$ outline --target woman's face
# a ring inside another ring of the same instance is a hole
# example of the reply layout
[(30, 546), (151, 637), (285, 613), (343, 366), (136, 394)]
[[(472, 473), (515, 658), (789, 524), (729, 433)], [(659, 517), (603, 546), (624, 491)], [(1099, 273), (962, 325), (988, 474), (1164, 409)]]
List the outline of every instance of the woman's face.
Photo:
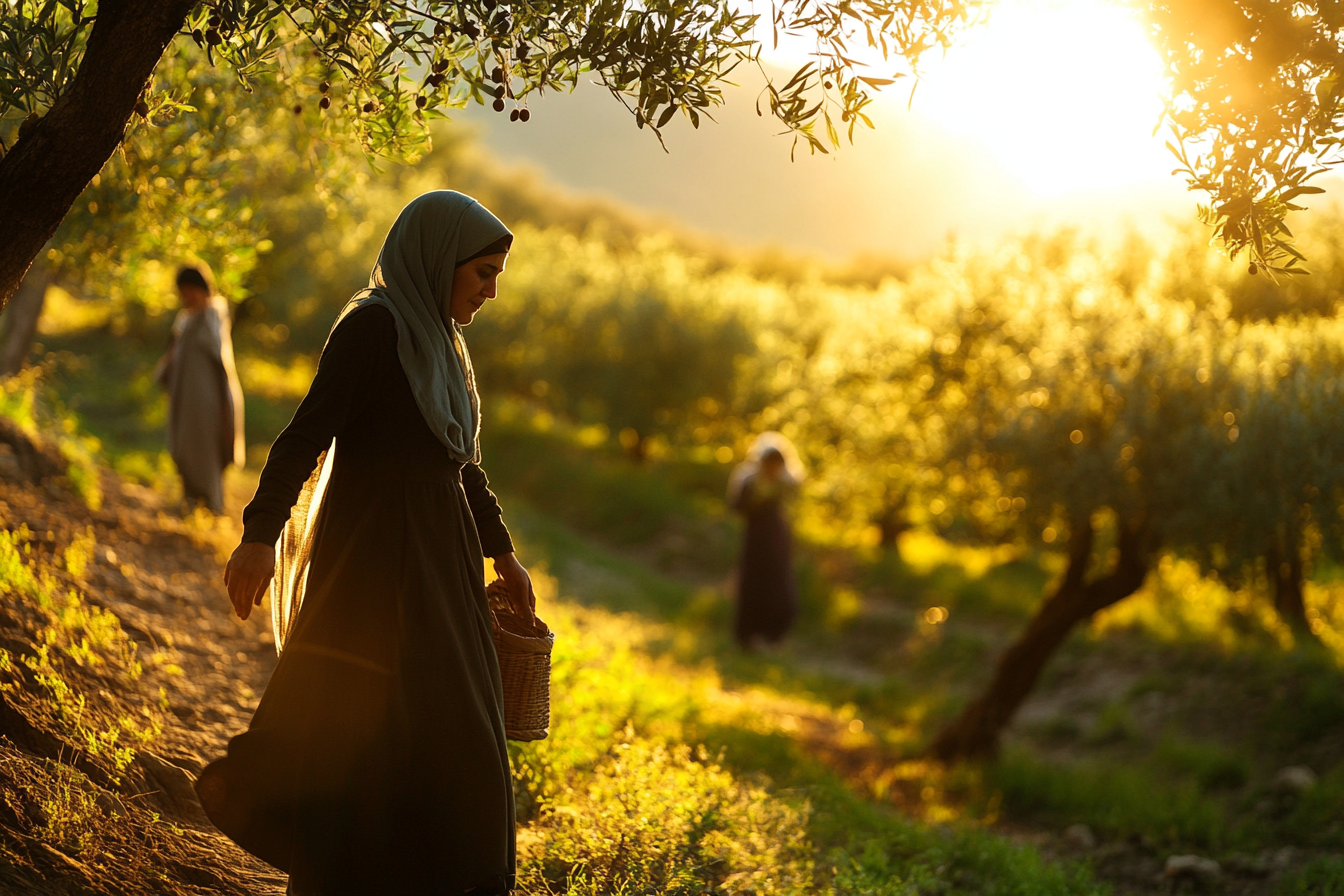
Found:
[(496, 297), (498, 277), (505, 269), (507, 253), (499, 253), (473, 259), (456, 268), (451, 295), (445, 310), (452, 321), (464, 326), (471, 322), (475, 314), (485, 302)]
[(762, 460), (761, 465), (761, 469), (764, 474), (769, 480), (774, 481), (778, 480), (784, 472), (785, 464), (783, 458), (777, 455), (769, 455)]
[(194, 284), (181, 284), (177, 287), (183, 308), (194, 311), (204, 307), (209, 303), (209, 296), (208, 291)]

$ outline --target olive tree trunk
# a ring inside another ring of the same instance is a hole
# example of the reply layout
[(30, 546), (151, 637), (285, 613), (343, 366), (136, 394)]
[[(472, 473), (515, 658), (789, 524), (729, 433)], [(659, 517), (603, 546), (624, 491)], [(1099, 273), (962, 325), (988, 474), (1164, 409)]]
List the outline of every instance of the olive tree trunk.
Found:
[(1063, 580), (1042, 605), (1021, 635), (1000, 656), (989, 684), (936, 738), (928, 751), (935, 757), (946, 762), (992, 756), (998, 748), (1000, 736), (1037, 682), (1046, 663), (1078, 623), (1135, 592), (1141, 586), (1150, 565), (1150, 548), (1146, 527), (1119, 525), (1117, 560), (1104, 575), (1087, 581), (1095, 534), (1090, 522), (1085, 520), (1073, 525), (1069, 545), (1069, 563)]
[(9, 377), (23, 369), (30, 353), (32, 343), (44, 305), (45, 294), (53, 279), (51, 269), (40, 259), (32, 265), (9, 303), (0, 326), (0, 377)]
[(1277, 547), (1271, 547), (1265, 554), (1266, 570), (1274, 588), (1274, 606), (1280, 617), (1298, 634), (1311, 632), (1306, 612), (1303, 590), (1303, 566), (1300, 553), (1296, 548), (1282, 553)]
[(120, 145), (137, 100), (171, 40), (181, 28), (195, 0), (101, 0), (78, 73), (67, 90), (39, 121), (0, 160), (0, 310), (9, 302), (37, 254), (54, 233), (72, 204)]

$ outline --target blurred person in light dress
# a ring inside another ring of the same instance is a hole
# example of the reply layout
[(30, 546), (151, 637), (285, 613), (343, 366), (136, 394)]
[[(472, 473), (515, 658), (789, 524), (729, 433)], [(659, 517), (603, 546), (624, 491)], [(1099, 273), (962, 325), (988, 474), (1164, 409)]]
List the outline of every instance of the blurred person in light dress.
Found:
[(173, 323), (171, 342), (156, 371), (156, 380), (169, 394), (168, 449), (181, 477), (185, 501), (190, 506), (203, 504), (215, 514), (223, 514), (223, 471), (231, 464), (243, 465), (245, 454), (242, 393), (235, 367), (228, 302), (216, 288), (211, 270), (203, 262), (181, 265), (175, 279), (182, 306)]

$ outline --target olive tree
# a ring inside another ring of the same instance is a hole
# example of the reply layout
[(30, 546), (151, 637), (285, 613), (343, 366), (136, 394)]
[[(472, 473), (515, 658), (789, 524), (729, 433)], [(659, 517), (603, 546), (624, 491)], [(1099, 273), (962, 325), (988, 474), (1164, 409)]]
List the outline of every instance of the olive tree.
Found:
[(655, 436), (673, 442), (723, 438), (722, 425), (743, 415), (740, 404), (754, 379), (743, 373), (758, 351), (752, 332), (761, 330), (759, 301), (769, 290), (738, 272), (709, 273), (701, 259), (688, 259), (661, 240), (648, 240), (623, 252), (612, 251), (602, 240), (553, 231), (527, 231), (528, 253), (509, 264), (510, 292), (516, 299), (472, 325), (473, 354), (491, 391), (518, 395), (576, 421), (601, 424), (617, 435), (632, 460), (643, 460)]
[(1002, 653), (983, 690), (935, 740), (931, 750), (945, 760), (989, 753), (1055, 651), (1075, 627), (1139, 590), (1162, 552), (1188, 557), (1230, 582), (1266, 580), (1286, 621), (1308, 634), (1301, 596), (1302, 568), (1322, 551), (1337, 554), (1344, 493), (1344, 397), (1336, 375), (1344, 355), (1344, 332), (1337, 318), (1242, 324), (1227, 318), (1225, 301), (1201, 311), (1180, 296), (1161, 292), (1156, 273), (1136, 280), (1075, 240), (1062, 236), (995, 257), (966, 258), (912, 285), (909, 297), (928, 333), (908, 356), (909, 374), (919, 378), (910, 405), (941, 430), (942, 514), (968, 520), (980, 538), (1064, 550), (1067, 567), (1016, 640)]
[[(278, 0), (3, 0), (0, 4), (0, 307), (9, 300), (28, 267), (77, 198), (123, 143), (170, 117), (195, 112), (179, 97), (191, 92), (190, 75), (165, 86), (154, 77), (168, 48), (190, 40), (237, 78), (237, 89), (248, 92), (269, 78), (286, 90), (310, 131), (379, 154), (412, 153), (424, 139), (426, 118), (474, 99), (526, 122), (530, 94), (570, 86), (589, 71), (627, 108), (635, 125), (659, 133), (680, 113), (695, 126), (722, 101), (721, 85), (736, 67), (760, 63), (761, 40), (804, 37), (816, 52), (785, 81), (765, 75), (757, 109), (772, 116), (812, 151), (827, 151), (866, 118), (873, 91), (916, 73), (920, 59), (929, 49), (947, 49), (962, 28), (976, 19), (988, 0), (774, 0), (759, 13), (722, 0), (582, 0), (564, 5), (547, 0)], [(1334, 161), (1344, 106), (1339, 23), (1330, 8), (1278, 0), (1149, 0), (1146, 11), (1169, 73), (1168, 120), (1189, 186), (1211, 197), (1204, 214), (1231, 253), (1250, 252), (1253, 270), (1300, 271), (1284, 218), (1313, 187), (1306, 182)]]
[(808, 516), (823, 531), (876, 534), (888, 544), (904, 525), (922, 525), (954, 541), (1062, 554), (1065, 570), (1048, 588), (1032, 617), (986, 673), (984, 687), (930, 745), (935, 756), (951, 760), (990, 754), (1055, 652), (1076, 627), (1139, 590), (1163, 555), (1186, 557), (1230, 585), (1264, 591), (1299, 638), (1312, 638), (1302, 595), (1303, 578), (1322, 555), (1338, 559), (1344, 542), (1344, 395), (1337, 375), (1344, 361), (1344, 326), (1338, 317), (1285, 317), (1275, 322), (1233, 319), (1227, 285), (1183, 263), (1181, 239), (1168, 256), (1132, 243), (1109, 253), (1064, 231), (981, 250), (956, 249), (918, 269), (907, 282), (833, 297), (832, 321), (812, 353), (795, 353), (778, 398), (756, 418), (795, 437), (814, 471), (805, 488)]
[(1249, 270), (1294, 273), (1301, 257), (1284, 220), (1307, 195), (1323, 191), (1307, 181), (1341, 160), (1339, 137), (1344, 124), (1344, 24), (1334, 3), (1296, 3), (1289, 0), (1148, 0), (1148, 17), (1169, 78), (1167, 118), (1175, 142), (1171, 146), (1191, 189), (1204, 192), (1210, 200), (1200, 213), (1233, 256), (1244, 250), (1251, 256)]
[[(565, 4), (542, 0), (409, 0), (400, 3), (359, 0), (2, 0), (0, 15), (0, 301), (8, 301), (28, 267), (75, 201), (127, 138), (170, 117), (195, 112), (179, 98), (192, 90), (188, 73), (177, 84), (159, 85), (153, 77), (169, 46), (192, 40), (211, 63), (229, 68), (243, 92), (268, 77), (288, 88), (296, 111), (313, 131), (351, 140), (371, 155), (406, 153), (424, 140), (426, 119), (445, 108), (476, 100), (525, 122), (532, 93), (573, 86), (585, 71), (594, 74), (629, 111), (635, 125), (657, 133), (679, 113), (695, 125), (722, 100), (720, 85), (737, 66), (759, 62), (758, 33), (804, 35), (816, 44), (816, 57), (781, 84), (767, 78), (759, 105), (812, 148), (823, 150), (862, 121), (873, 91), (911, 73), (924, 51), (946, 45), (977, 10), (978, 0), (786, 0), (772, 5), (768, 22), (724, 0), (584, 0)], [(859, 44), (877, 49), (877, 69), (856, 60)]]

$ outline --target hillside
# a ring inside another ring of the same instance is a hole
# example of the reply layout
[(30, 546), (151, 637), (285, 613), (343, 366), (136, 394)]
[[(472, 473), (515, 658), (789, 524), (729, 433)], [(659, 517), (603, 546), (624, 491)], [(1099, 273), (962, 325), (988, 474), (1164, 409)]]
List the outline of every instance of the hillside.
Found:
[[(212, 830), (196, 802), (190, 781), (249, 716), (274, 664), (274, 648), (261, 626), (236, 624), (223, 611), (219, 553), (229, 533), (210, 518), (170, 515), (161, 496), (110, 475), (103, 476), (104, 504), (95, 512), (57, 476), (31, 477), (15, 463), (0, 484), (0, 585), (6, 596), (0, 615), (0, 791), (0, 888), (17, 893), (283, 893), (284, 880)], [(9, 432), (20, 447), (28, 440)]]
[[(929, 726), (1012, 630), (1011, 595), (1034, 588), (1034, 574), (1018, 563), (975, 569), (926, 541), (905, 546), (913, 561), (898, 595), (866, 594), (846, 626), (814, 617), (782, 653), (736, 655), (723, 634), (726, 610), (715, 569), (676, 546), (732, 536), (732, 530), (618, 458), (589, 454), (563, 434), (514, 422), (489, 447), (513, 527), (537, 579), (544, 612), (558, 632), (554, 730), (548, 741), (514, 748), (525, 893), (1101, 893), (1156, 893), (1201, 884), (1197, 872), (1170, 871), (1172, 858), (1199, 853), (1221, 861), (1215, 885), (1232, 894), (1330, 893), (1338, 873), (1341, 728), (1334, 705), (1312, 682), (1336, 679), (1306, 653), (1291, 659), (1219, 653), (1122, 631), (1074, 642), (1025, 711), (1003, 762), (981, 769), (944, 770), (917, 757)], [(35, 467), (22, 435), (8, 434), (15, 447), (0, 486), (4, 759), (0, 766), (0, 889), (26, 893), (280, 893), (284, 880), (213, 832), (192, 799), (190, 777), (244, 726), (275, 660), (263, 615), (241, 624), (227, 614), (218, 571), (237, 524), (200, 514), (183, 517), (164, 495), (102, 471), (102, 508), (92, 511), (59, 473), (63, 463), (46, 447), (47, 467)], [(586, 496), (590, 514), (606, 494), (607, 521), (588, 516), (584, 536), (562, 521), (568, 514), (549, 484), (559, 479)], [(1289, 761), (1336, 771), (1293, 791), (1277, 770)], [(945, 626), (911, 623), (934, 595), (961, 608)], [(621, 539), (617, 510), (651, 518), (654, 535)], [(1309, 707), (1316, 717), (1296, 716), (1295, 747), (1282, 738), (1284, 706)], [(549, 479), (527, 478), (540, 449), (553, 461)], [(230, 498), (236, 512), (249, 486), (238, 478)]]

